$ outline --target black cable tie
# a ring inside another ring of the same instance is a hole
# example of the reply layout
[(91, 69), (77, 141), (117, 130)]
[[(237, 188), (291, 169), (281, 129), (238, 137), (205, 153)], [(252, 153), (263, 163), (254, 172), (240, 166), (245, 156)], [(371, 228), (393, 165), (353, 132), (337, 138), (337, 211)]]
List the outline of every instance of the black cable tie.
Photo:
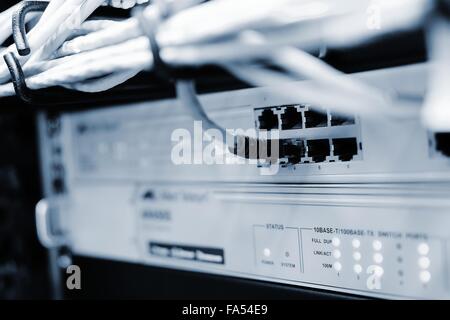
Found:
[(60, 98), (62, 97), (60, 93), (56, 95), (51, 95), (47, 92), (43, 93), (29, 89), (26, 83), (25, 76), (21, 65), (15, 54), (12, 52), (7, 52), (3, 57), (9, 71), (12, 83), (17, 97), (24, 102), (35, 107), (47, 107), (51, 105), (62, 105), (66, 103)]
[(25, 77), (21, 66), (19, 62), (14, 53), (10, 52), (4, 55), (4, 59), (9, 70), (16, 95), (23, 101), (29, 104), (32, 102), (31, 93), (25, 82)]
[(26, 21), (25, 19), (27, 14), (33, 12), (44, 12), (48, 5), (48, 2), (40, 1), (24, 1), (14, 13), (12, 16), (12, 29), (14, 41), (18, 52), (20, 56), (25, 56), (30, 54), (31, 52), (26, 33)]

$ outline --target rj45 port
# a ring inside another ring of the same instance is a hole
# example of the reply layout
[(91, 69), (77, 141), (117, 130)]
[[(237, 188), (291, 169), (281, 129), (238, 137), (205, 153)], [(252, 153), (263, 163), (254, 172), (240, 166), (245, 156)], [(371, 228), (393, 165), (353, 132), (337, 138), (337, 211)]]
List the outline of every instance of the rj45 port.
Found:
[(284, 158), (287, 159), (287, 163), (284, 164), (296, 164), (300, 163), (301, 159), (301, 158), (305, 156), (305, 150), (304, 141), (299, 139), (283, 139), (285, 140), (280, 140), (280, 149), (279, 158), (282, 159)]
[(278, 129), (279, 125), (279, 123), (278, 116), (270, 109), (264, 109), (262, 113), (258, 118), (259, 124), (259, 129), (264, 130), (271, 130)]
[(330, 156), (331, 152), (329, 141), (328, 139), (320, 139), (316, 140), (308, 140), (307, 142), (308, 152), (308, 156), (311, 157), (314, 162), (322, 162), (326, 161), (327, 156)]
[(314, 110), (310, 110), (305, 112), (304, 111), (305, 121), (305, 127), (308, 128), (327, 127), (328, 123), (328, 117), (326, 112), (319, 112)]
[(281, 116), (281, 124), (282, 130), (298, 129), (302, 129), (303, 125), (302, 120), (302, 113), (298, 111), (295, 107), (287, 107), (284, 112)]
[(358, 154), (358, 146), (357, 139), (355, 138), (340, 138), (338, 139), (332, 139), (333, 151), (334, 155), (339, 157), (340, 162), (341, 161), (348, 161), (352, 160), (354, 156)]

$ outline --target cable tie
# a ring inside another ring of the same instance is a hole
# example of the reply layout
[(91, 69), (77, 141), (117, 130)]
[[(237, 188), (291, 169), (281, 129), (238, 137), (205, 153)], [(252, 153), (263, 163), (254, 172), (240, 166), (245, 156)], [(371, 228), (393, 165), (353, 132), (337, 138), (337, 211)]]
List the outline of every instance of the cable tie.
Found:
[(29, 104), (33, 103), (32, 102), (31, 93), (29, 89), (26, 84), (25, 77), (21, 66), (19, 62), (14, 53), (10, 52), (4, 55), (4, 60), (9, 70), (16, 95), (23, 101)]
[(26, 21), (25, 19), (27, 14), (33, 12), (44, 12), (48, 5), (48, 2), (40, 1), (24, 1), (14, 13), (12, 16), (12, 31), (15, 44), (18, 52), (20, 56), (28, 56), (31, 52), (26, 33)]

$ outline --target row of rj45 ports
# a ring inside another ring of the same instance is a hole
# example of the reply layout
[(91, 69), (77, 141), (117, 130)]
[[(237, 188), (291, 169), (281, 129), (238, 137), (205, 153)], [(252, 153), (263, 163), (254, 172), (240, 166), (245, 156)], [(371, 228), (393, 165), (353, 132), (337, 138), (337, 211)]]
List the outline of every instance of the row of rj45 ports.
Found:
[(292, 139), (284, 139), (280, 140), (279, 149), (280, 150), (279, 155), (280, 163), (293, 165), (301, 163), (310, 163), (333, 162), (341, 161), (345, 162), (353, 160), (359, 153), (362, 148), (362, 144), (358, 143), (357, 138), (351, 137), (353, 138), (344, 138), (322, 139), (306, 140), (294, 138)]
[(350, 116), (344, 116), (328, 113), (326, 110), (314, 109), (305, 105), (291, 105), (289, 106), (282, 106), (263, 108), (258, 118), (258, 128), (261, 130), (286, 130), (310, 128), (316, 128), (332, 126), (338, 126), (355, 124), (355, 118)]

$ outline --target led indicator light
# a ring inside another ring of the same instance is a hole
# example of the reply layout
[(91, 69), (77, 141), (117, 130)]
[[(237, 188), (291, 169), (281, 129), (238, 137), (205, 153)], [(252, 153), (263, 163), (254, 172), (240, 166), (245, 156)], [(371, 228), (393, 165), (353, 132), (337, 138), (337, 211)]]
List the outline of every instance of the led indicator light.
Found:
[(378, 240), (374, 240), (372, 244), (373, 245), (373, 249), (376, 251), (380, 251), (382, 248), (382, 242)]
[(417, 249), (419, 254), (422, 255), (426, 255), (428, 254), (430, 249), (428, 244), (424, 243), (420, 243), (422, 244), (419, 244)]
[(361, 244), (359, 239), (353, 239), (352, 242), (353, 249), (354, 248), (356, 249), (359, 248)]
[(339, 262), (335, 262), (333, 265), (334, 269), (339, 272), (340, 270), (341, 272), (342, 266), (343, 265)]
[(418, 261), (419, 267), (423, 269), (425, 269), (429, 268), (430, 264), (430, 259), (427, 257), (420, 257)]
[(431, 279), (431, 275), (429, 271), (423, 270), (425, 271), (421, 271), (419, 275), (420, 281), (423, 283), (428, 283)]
[(373, 259), (375, 263), (380, 264), (383, 262), (383, 255), (379, 253), (375, 253), (373, 256)]
[(339, 259), (341, 256), (341, 251), (336, 249), (336, 250), (333, 251), (333, 256), (335, 259)]
[(338, 247), (340, 244), (340, 239), (336, 237), (335, 236), (332, 240), (332, 242), (333, 246)]

